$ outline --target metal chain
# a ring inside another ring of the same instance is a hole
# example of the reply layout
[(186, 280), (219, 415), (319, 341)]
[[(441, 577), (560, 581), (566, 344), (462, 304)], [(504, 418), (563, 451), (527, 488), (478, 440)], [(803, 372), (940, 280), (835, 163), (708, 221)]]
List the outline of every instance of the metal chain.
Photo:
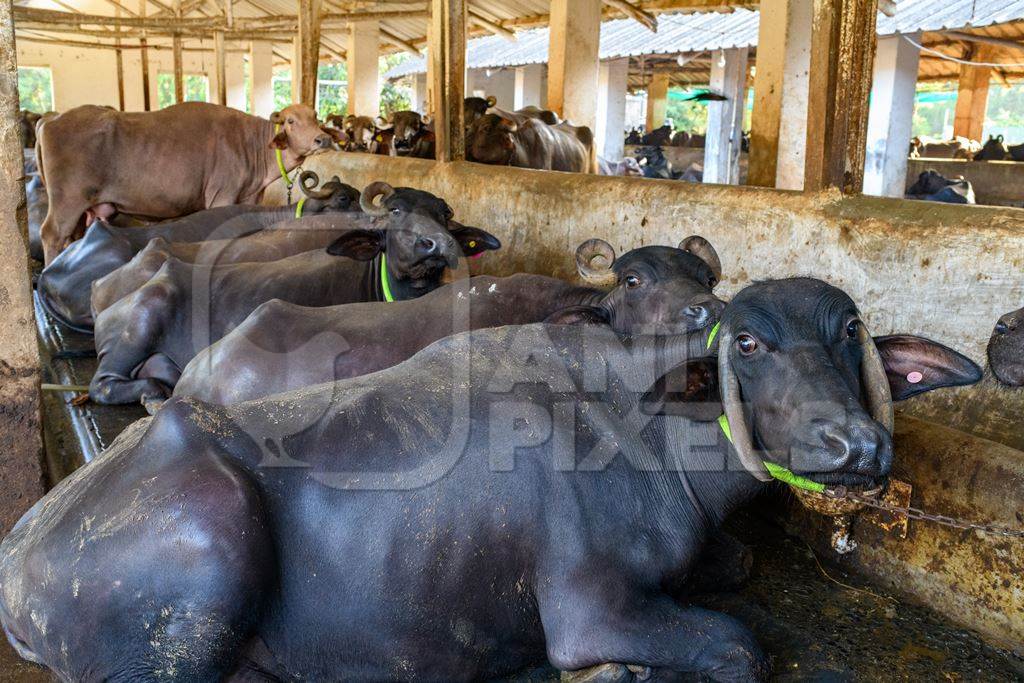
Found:
[(1012, 538), (1024, 538), (1024, 530), (993, 525), (976, 523), (943, 515), (928, 513), (911, 506), (906, 507), (894, 505), (849, 491), (840, 486), (833, 489), (827, 489), (822, 493), (829, 498), (846, 499), (877, 509), (887, 512), (899, 514), (915, 520), (933, 522), (938, 524), (966, 530), (976, 530), (991, 535)]

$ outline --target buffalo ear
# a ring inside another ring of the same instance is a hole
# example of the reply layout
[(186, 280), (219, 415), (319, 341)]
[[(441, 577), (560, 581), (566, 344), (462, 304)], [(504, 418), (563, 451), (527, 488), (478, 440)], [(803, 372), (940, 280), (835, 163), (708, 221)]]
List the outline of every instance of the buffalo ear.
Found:
[(610, 318), (607, 311), (599, 307), (582, 305), (577, 305), (565, 308), (555, 312), (548, 316), (543, 322), (547, 324), (575, 325), (590, 324), (606, 324), (610, 322)]
[(474, 256), (487, 250), (498, 250), (501, 246), (500, 240), (490, 233), (479, 228), (459, 225), (449, 229), (450, 233), (459, 244), (464, 255), (468, 257)]
[(346, 232), (327, 247), (327, 254), (346, 257), (361, 261), (370, 261), (385, 249), (385, 233), (380, 230), (371, 230), (355, 229)]
[(288, 139), (286, 131), (283, 129), (275, 135), (270, 141), (269, 146), (272, 149), (276, 149), (283, 150), (288, 148)]
[(716, 420), (724, 413), (720, 397), (717, 357), (704, 357), (689, 360), (676, 366), (660, 377), (641, 399), (640, 406), (642, 413), (649, 415), (666, 415), (677, 416), (700, 422), (711, 422)]
[(943, 345), (924, 338), (908, 335), (881, 336), (874, 339), (889, 381), (893, 400), (900, 401), (925, 392), (945, 387), (972, 385), (982, 379), (982, 370), (978, 365), (963, 355)]

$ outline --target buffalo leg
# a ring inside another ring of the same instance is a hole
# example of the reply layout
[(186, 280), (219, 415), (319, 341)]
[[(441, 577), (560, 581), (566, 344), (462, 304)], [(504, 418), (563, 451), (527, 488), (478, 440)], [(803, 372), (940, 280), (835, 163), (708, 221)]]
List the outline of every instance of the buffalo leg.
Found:
[(622, 589), (630, 580), (624, 576), (621, 581), (608, 582), (607, 587), (548, 588), (539, 598), (549, 660), (558, 668), (584, 680), (612, 681), (641, 680), (674, 680), (685, 674), (698, 674), (707, 679), (718, 681), (739, 681), (766, 680), (770, 671), (767, 661), (749, 630), (730, 616), (699, 608), (681, 606), (664, 594), (630, 593)]

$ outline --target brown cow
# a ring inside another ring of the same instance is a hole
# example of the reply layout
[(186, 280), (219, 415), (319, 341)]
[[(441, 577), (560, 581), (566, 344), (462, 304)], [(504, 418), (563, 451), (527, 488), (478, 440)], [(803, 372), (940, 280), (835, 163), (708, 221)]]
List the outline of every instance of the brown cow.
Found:
[(596, 173), (596, 157), (592, 132), (586, 126), (577, 127), (564, 122), (553, 127), (536, 118), (525, 118), (520, 122), (492, 113), (483, 116), (471, 125), (466, 142), (466, 152), (468, 160), (491, 164), (540, 169), (587, 173)]
[(125, 113), (91, 105), (80, 106), (45, 122), (39, 129), (38, 162), (49, 193), (49, 210), (40, 230), (47, 264), (97, 217), (106, 218), (118, 212), (153, 218), (174, 218), (212, 207), (243, 203), (258, 203), (266, 186), (281, 177), (278, 158), (286, 172), (295, 169), (306, 156), (330, 148), (339, 131), (321, 127), (311, 106), (294, 104), (264, 120), (224, 106), (191, 101), (154, 112)]

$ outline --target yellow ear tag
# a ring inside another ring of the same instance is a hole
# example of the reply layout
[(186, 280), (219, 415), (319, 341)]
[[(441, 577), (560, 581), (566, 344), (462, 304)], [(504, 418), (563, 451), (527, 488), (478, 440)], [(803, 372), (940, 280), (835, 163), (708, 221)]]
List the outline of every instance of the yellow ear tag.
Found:
[(476, 242), (475, 240), (471, 240), (469, 243), (469, 247), (471, 248), (475, 248), (476, 244)]

